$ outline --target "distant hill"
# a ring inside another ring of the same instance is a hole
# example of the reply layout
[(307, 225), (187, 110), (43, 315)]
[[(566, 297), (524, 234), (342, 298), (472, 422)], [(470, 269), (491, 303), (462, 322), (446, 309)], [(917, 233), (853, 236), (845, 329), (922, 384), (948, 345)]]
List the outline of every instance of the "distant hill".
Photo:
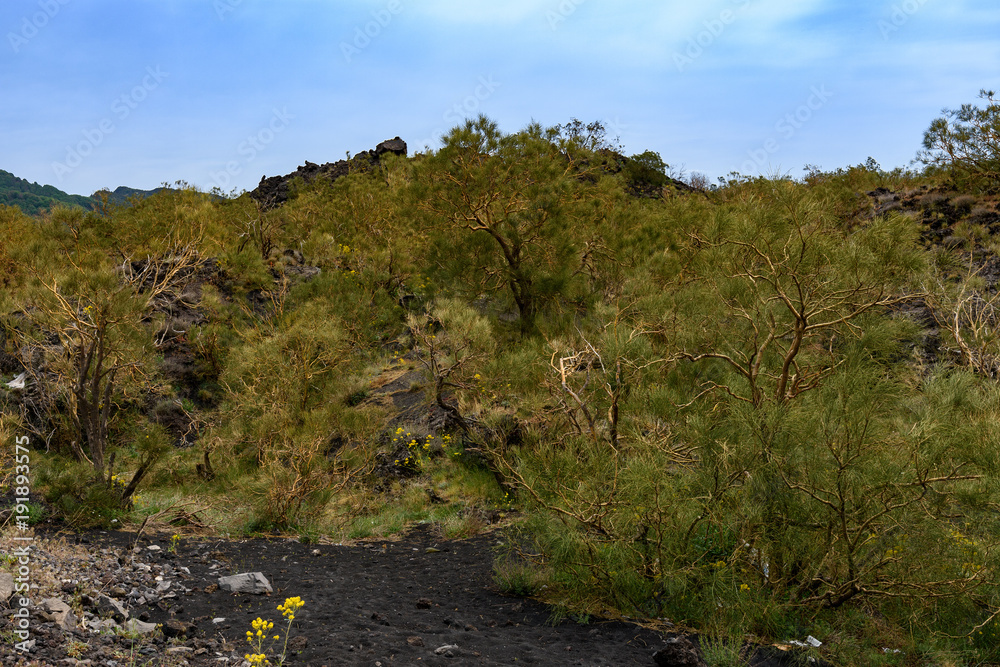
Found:
[[(0, 204), (19, 207), (26, 215), (37, 215), (57, 204), (93, 210), (97, 202), (96, 195), (92, 196), (74, 195), (66, 193), (51, 185), (41, 185), (30, 182), (4, 170), (0, 170)], [(127, 205), (132, 197), (144, 198), (166, 189), (162, 187), (151, 190), (142, 190), (119, 185), (114, 191), (104, 190), (99, 192), (108, 192), (110, 204)]]
[(19, 207), (25, 213), (29, 215), (36, 215), (60, 203), (69, 206), (75, 206), (90, 210), (94, 205), (94, 200), (90, 197), (68, 194), (51, 185), (40, 185), (20, 178), (4, 170), (0, 170), (0, 204)]
[(113, 191), (102, 190), (95, 193), (91, 199), (95, 199), (101, 193), (108, 193), (110, 203), (118, 205), (127, 205), (132, 197), (144, 198), (165, 190), (170, 189), (162, 187), (151, 190), (142, 190), (124, 186), (120, 186)]

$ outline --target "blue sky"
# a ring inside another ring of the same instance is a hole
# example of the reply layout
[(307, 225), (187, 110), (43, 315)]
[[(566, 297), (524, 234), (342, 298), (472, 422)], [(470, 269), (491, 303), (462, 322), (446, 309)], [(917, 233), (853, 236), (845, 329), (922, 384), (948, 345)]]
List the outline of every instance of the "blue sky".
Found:
[(201, 188), (252, 189), (263, 175), (287, 174), (305, 161), (330, 162), (399, 134), (417, 152), (466, 117), (484, 113), (512, 132), (533, 121), (552, 126), (573, 119), (602, 121), (630, 154), (655, 149), (667, 163), (714, 178), (730, 172), (801, 175), (805, 164), (831, 169), (875, 159), (885, 168), (910, 165), (925, 130), (942, 109), (975, 101), (980, 88), (1000, 88), (1000, 5), (993, 0), (711, 0), (701, 2), (597, 0), (6, 0), (0, 6), (0, 169), (80, 195), (121, 184), (145, 189), (181, 179)]

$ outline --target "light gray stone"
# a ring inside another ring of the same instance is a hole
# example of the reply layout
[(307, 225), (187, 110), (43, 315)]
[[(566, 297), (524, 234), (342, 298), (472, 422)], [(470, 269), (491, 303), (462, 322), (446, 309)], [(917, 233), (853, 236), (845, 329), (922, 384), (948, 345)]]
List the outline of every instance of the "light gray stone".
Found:
[(240, 574), (222, 577), (218, 578), (218, 584), (221, 589), (228, 592), (236, 593), (259, 594), (274, 592), (269, 582), (261, 572), (250, 572)]
[(157, 629), (157, 625), (154, 623), (146, 623), (133, 618), (128, 621), (125, 625), (127, 631), (143, 635), (152, 633)]
[(13, 575), (6, 572), (0, 572), (0, 604), (5, 602), (15, 593), (15, 585)]

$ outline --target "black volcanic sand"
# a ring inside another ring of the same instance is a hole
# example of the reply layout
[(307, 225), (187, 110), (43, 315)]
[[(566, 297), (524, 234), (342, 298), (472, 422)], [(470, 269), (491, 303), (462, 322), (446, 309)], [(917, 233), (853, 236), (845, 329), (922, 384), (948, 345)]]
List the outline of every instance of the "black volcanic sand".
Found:
[[(551, 625), (552, 609), (534, 600), (504, 596), (496, 592), (492, 579), (492, 547), (499, 541), (496, 535), (447, 542), (434, 535), (429, 527), (419, 526), (397, 542), (372, 542), (360, 546), (310, 545), (286, 539), (231, 541), (194, 537), (183, 538), (175, 554), (168, 553), (169, 536), (142, 536), (138, 544), (147, 563), (167, 559), (174, 568), (188, 566), (192, 578), (178, 582), (193, 591), (159, 606), (131, 607), (133, 617), (146, 611), (151, 622), (164, 623), (172, 619), (196, 624), (195, 638), (223, 640), (241, 656), (249, 650), (245, 634), (258, 616), (274, 621), (274, 634), (286, 634), (278, 606), (288, 597), (299, 596), (306, 604), (297, 613), (290, 637), (306, 637), (306, 647), (286, 663), (294, 665), (588, 665), (654, 665), (653, 653), (664, 644), (663, 636), (626, 622), (591, 620), (587, 625), (569, 621)], [(220, 575), (262, 571), (275, 590), (271, 595), (236, 595), (212, 588)], [(129, 551), (134, 536), (127, 533), (88, 533), (84, 540)], [(190, 665), (218, 665), (218, 654), (185, 655)], [(452, 644), (451, 657), (435, 654), (435, 649)], [(159, 544), (161, 551), (149, 552), (149, 544)]]

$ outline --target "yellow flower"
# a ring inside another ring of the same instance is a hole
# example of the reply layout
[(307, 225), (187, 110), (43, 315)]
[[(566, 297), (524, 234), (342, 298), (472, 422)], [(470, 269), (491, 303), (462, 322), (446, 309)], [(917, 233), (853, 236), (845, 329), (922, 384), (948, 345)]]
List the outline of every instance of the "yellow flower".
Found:
[(286, 598), (285, 603), (277, 607), (278, 610), (282, 612), (283, 616), (290, 621), (294, 620), (295, 611), (304, 606), (304, 602), (297, 596), (289, 598)]

